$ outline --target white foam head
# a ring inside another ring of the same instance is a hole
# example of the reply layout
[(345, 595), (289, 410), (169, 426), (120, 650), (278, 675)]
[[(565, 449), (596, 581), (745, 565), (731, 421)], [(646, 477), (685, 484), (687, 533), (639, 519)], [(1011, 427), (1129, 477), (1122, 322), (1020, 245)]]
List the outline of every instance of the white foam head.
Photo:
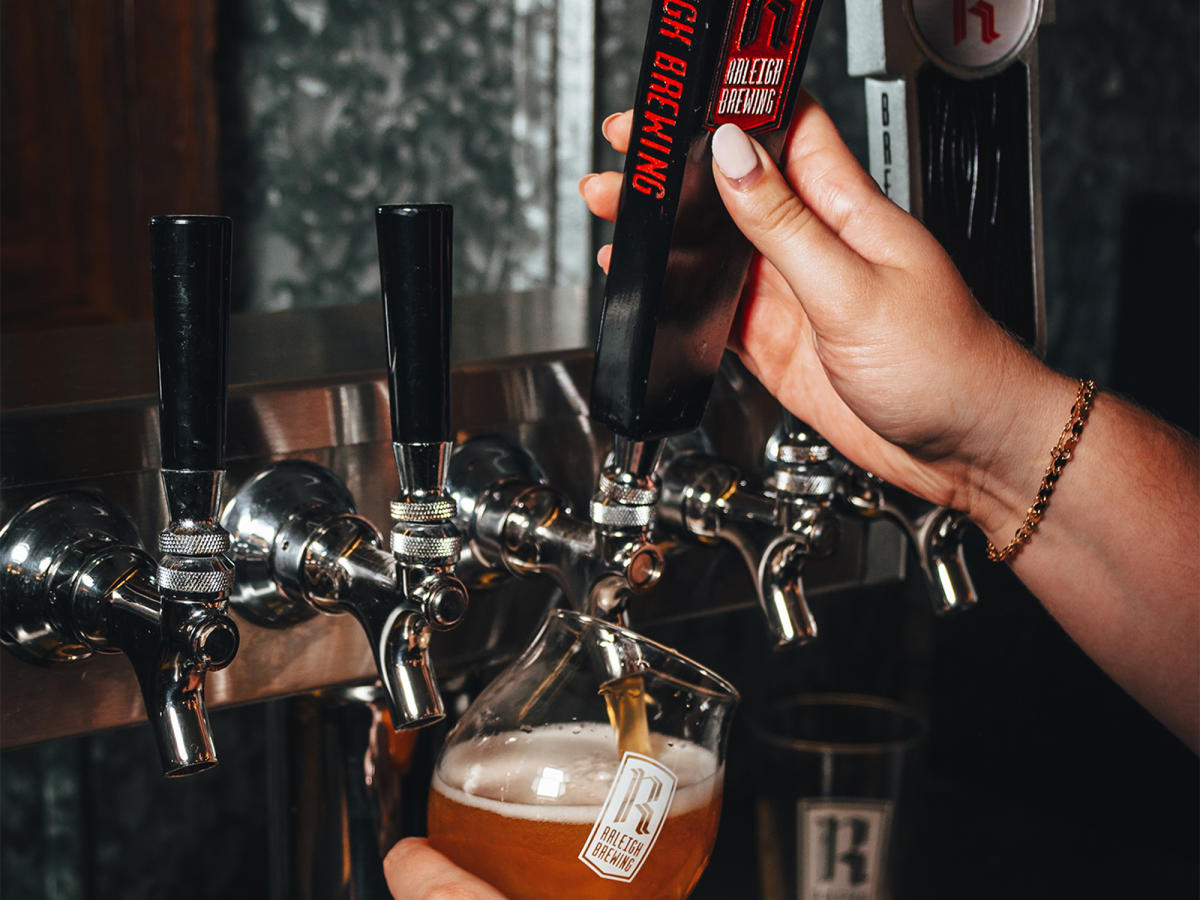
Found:
[[(592, 825), (608, 793), (621, 760), (615, 735), (606, 722), (552, 724), (531, 730), (497, 734), (451, 747), (444, 755), (434, 775), (433, 788), (453, 801), (514, 818)], [(651, 743), (655, 758), (674, 772), (679, 781), (669, 815), (678, 815), (708, 803), (720, 788), (723, 772), (713, 752), (686, 740), (651, 734)]]

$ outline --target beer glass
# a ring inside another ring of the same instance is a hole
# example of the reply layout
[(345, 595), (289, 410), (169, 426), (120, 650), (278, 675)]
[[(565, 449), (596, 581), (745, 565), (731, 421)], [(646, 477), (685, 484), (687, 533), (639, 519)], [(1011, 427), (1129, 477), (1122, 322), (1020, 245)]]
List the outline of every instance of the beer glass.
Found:
[(900, 845), (913, 836), (914, 805), (918, 788), (916, 757), (925, 732), (925, 721), (913, 710), (890, 699), (865, 695), (829, 693), (800, 695), (771, 707), (752, 721), (760, 781), (757, 808), (760, 896), (765, 900), (895, 900), (906, 895), (903, 865), (909, 848)]
[(715, 838), (720, 811), (728, 724), (739, 695), (727, 681), (678, 653), (622, 627), (583, 614), (559, 610), (550, 612), (530, 647), (482, 692), (447, 738), (435, 768), (427, 816), (431, 845), (515, 900), (614, 898), (669, 900), (688, 896), (705, 867)]

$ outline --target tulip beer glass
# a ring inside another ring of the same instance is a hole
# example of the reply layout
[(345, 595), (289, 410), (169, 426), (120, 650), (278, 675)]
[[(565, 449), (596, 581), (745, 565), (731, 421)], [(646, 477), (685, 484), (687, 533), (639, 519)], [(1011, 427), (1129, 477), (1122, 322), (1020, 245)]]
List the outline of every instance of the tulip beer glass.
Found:
[(666, 647), (603, 620), (568, 611), (552, 611), (530, 647), (480, 695), (448, 737), (435, 769), (428, 814), (431, 845), (516, 900), (614, 898), (686, 898), (704, 869), (714, 842), (720, 810), (726, 736), (738, 692), (717, 675)]

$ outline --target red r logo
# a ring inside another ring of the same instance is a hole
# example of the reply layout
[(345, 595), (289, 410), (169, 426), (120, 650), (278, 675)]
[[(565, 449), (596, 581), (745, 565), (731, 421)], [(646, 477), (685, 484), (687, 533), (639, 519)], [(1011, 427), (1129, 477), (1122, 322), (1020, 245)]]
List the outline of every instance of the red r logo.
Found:
[(773, 25), (768, 43), (774, 50), (786, 50), (790, 45), (790, 27), (793, 10), (791, 0), (751, 0), (744, 22), (739, 42), (739, 48), (744, 49), (754, 44), (757, 40), (764, 10), (770, 11), (773, 17)]
[(980, 19), (981, 33), (981, 39), (983, 43), (990, 44), (1000, 37), (995, 27), (995, 6), (986, 0), (979, 0), (968, 9), (966, 0), (954, 0), (954, 42), (956, 46), (966, 40), (968, 31), (967, 16), (968, 11)]

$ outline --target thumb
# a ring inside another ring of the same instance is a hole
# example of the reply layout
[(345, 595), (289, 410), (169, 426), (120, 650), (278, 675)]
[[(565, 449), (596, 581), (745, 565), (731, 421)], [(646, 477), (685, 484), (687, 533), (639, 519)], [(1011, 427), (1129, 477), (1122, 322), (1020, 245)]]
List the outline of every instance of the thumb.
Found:
[(870, 264), (842, 240), (792, 188), (762, 146), (733, 124), (726, 124), (717, 129), (712, 141), (714, 176), (723, 201), (735, 224), (786, 280), (818, 330), (822, 319), (834, 314), (866, 282)]

